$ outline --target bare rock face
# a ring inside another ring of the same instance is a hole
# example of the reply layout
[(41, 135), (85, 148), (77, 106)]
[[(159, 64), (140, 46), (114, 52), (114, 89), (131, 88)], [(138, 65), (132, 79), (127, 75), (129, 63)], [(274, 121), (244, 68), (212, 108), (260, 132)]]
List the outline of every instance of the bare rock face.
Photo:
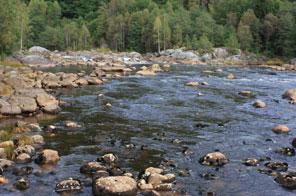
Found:
[(54, 97), (48, 94), (42, 94), (37, 96), (36, 100), (38, 104), (45, 112), (50, 113), (55, 113), (59, 111), (60, 110), (59, 105), (59, 104), (58, 100)]
[(285, 125), (279, 125), (275, 126), (272, 130), (274, 133), (281, 134), (289, 133), (290, 131), (289, 127), (288, 127)]
[(220, 152), (215, 152), (207, 154), (200, 159), (200, 163), (204, 165), (213, 166), (222, 166), (228, 163), (229, 162), (225, 155)]
[(0, 96), (11, 96), (13, 94), (13, 90), (11, 86), (3, 83), (0, 81)]
[(282, 96), (284, 99), (287, 99), (294, 103), (296, 102), (296, 88), (292, 89), (290, 89), (285, 92)]
[(96, 196), (106, 196), (110, 195), (115, 196), (136, 196), (137, 194), (137, 185), (136, 181), (132, 178), (125, 176), (116, 176), (112, 177), (106, 177), (100, 178), (95, 180), (93, 184), (93, 194)]
[(41, 153), (40, 153), (35, 161), (38, 164), (56, 164), (60, 159), (58, 152), (54, 150), (48, 149), (43, 150)]
[(9, 100), (12, 105), (16, 105), (20, 107), (22, 112), (25, 113), (32, 113), (36, 111), (37, 111), (38, 107), (36, 102), (34, 98), (27, 97), (23, 96), (14, 96)]

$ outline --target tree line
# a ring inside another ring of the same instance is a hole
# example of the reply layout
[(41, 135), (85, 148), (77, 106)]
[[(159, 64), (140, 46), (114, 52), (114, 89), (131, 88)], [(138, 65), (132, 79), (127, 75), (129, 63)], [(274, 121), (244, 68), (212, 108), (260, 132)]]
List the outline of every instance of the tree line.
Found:
[(207, 51), (214, 47), (226, 47), (232, 49), (240, 49), (247, 51), (270, 56), (296, 57), (296, 0), (290, 0), (78, 0), (74, 1), (62, 0), (0, 0), (0, 54), (7, 54), (36, 45), (42, 46), (52, 50), (82, 50), (97, 47), (105, 47), (117, 51), (123, 51), (154, 52), (166, 49), (183, 47), (194, 50)]

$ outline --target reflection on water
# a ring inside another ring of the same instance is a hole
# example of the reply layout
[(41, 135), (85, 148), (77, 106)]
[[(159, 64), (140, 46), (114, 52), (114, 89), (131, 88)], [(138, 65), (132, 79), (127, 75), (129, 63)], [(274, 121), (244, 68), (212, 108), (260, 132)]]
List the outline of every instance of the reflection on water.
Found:
[[(272, 133), (271, 128), (276, 124), (286, 124), (294, 131), (296, 127), (295, 119), (296, 115), (294, 106), (281, 99), (282, 94), (287, 88), (292, 88), (296, 81), (296, 74), (256, 69), (225, 68), (224, 73), (204, 73), (205, 69), (215, 71), (215, 67), (173, 66), (170, 72), (164, 72), (155, 77), (148, 77), (130, 76), (111, 81), (102, 86), (89, 86), (84, 88), (61, 91), (61, 99), (71, 104), (70, 108), (65, 106), (62, 113), (52, 120), (41, 121), (42, 125), (54, 124), (58, 127), (57, 134), (53, 137), (45, 134), (48, 148), (57, 149), (63, 157), (54, 172), (45, 173), (43, 177), (33, 177), (31, 188), (24, 193), (30, 195), (37, 191), (41, 191), (48, 195), (56, 195), (53, 191), (56, 182), (67, 177), (79, 177), (88, 185), (89, 183), (85, 176), (79, 174), (79, 168), (84, 161), (90, 161), (107, 152), (115, 152), (119, 157), (121, 167), (136, 174), (149, 166), (158, 166), (166, 160), (174, 161), (174, 167), (168, 167), (177, 174), (181, 169), (188, 169), (191, 175), (187, 177), (178, 177), (176, 186), (181, 188), (191, 195), (205, 194), (212, 191), (220, 195), (275, 195), (294, 195), (296, 192), (290, 192), (282, 188), (270, 177), (259, 173), (256, 168), (249, 168), (241, 164), (242, 159), (253, 157), (258, 158), (268, 156), (275, 160), (286, 161), (295, 169), (295, 157), (287, 157), (274, 153), (273, 149), (289, 145), (293, 134), (286, 136), (279, 136)], [(199, 165), (198, 161), (201, 155), (218, 149), (225, 153), (231, 162), (219, 170)], [(74, 131), (64, 129), (60, 124), (66, 120), (76, 121), (83, 125), (83, 129)], [(255, 99), (261, 99), (267, 103), (268, 107), (260, 110), (252, 108), (252, 104)], [(184, 83), (196, 80), (200, 82), (207, 81), (210, 86), (188, 87)], [(199, 175), (207, 172), (214, 173), (219, 179), (208, 181)], [(237, 94), (243, 90), (252, 91), (255, 96), (250, 98), (243, 97)], [(227, 73), (233, 73), (239, 78), (236, 80), (226, 80)], [(183, 153), (184, 147), (187, 147), (194, 153), (186, 157)], [(83, 195), (91, 195), (91, 187), (86, 185)], [(132, 143), (136, 147), (129, 149), (124, 146)], [(112, 108), (106, 107), (105, 103), (112, 103)], [(198, 92), (202, 92), (205, 96), (197, 96)], [(182, 142), (173, 142), (176, 138)]]

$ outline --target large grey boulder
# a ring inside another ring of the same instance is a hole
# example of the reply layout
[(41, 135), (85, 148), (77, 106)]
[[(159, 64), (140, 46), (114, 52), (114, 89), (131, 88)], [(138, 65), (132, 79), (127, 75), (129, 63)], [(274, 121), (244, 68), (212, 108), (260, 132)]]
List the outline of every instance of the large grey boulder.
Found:
[(20, 59), (22, 63), (30, 66), (36, 66), (45, 67), (49, 67), (54, 66), (54, 63), (47, 58), (43, 56), (39, 55), (28, 55), (26, 56), (25, 56)]
[(213, 54), (214, 58), (223, 59), (229, 56), (229, 54), (226, 48), (215, 48), (213, 52)]
[(49, 53), (51, 52), (47, 49), (39, 46), (34, 46), (30, 48), (29, 51), (30, 53), (35, 54), (44, 54)]
[(20, 107), (22, 112), (25, 113), (30, 113), (35, 112), (38, 108), (37, 104), (34, 98), (27, 97), (23, 96), (13, 96), (9, 101), (12, 105), (16, 105)]

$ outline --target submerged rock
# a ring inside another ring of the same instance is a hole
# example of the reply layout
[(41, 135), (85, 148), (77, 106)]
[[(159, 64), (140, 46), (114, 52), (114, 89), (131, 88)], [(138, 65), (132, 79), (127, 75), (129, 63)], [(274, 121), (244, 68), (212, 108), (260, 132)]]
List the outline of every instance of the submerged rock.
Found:
[(282, 148), (281, 148), (275, 151), (275, 152), (288, 156), (295, 156), (295, 149), (293, 148), (288, 147), (284, 147)]
[(285, 125), (278, 125), (276, 126), (271, 130), (275, 133), (278, 134), (285, 134), (290, 132), (290, 129)]
[(250, 97), (252, 94), (252, 92), (250, 91), (241, 91), (240, 90), (239, 95), (246, 97)]
[(137, 184), (135, 180), (129, 177), (125, 176), (116, 176), (112, 177), (106, 177), (100, 178), (95, 180), (93, 184), (93, 194), (96, 196), (105, 196), (109, 195), (116, 196), (136, 196), (137, 194)]
[(213, 166), (222, 166), (228, 163), (229, 161), (226, 157), (225, 155), (220, 152), (215, 152), (207, 154), (200, 159), (200, 163), (204, 165)]
[(296, 102), (296, 88), (292, 88), (294, 89), (290, 89), (285, 92), (282, 96), (284, 99), (288, 99), (289, 100), (293, 103)]
[(256, 108), (265, 108), (266, 107), (266, 103), (260, 100), (256, 100), (254, 104), (252, 105)]
[(62, 193), (69, 193), (67, 194), (74, 192), (80, 192), (84, 189), (83, 188), (81, 181), (77, 179), (70, 178), (65, 180), (64, 180), (56, 184), (55, 190), (56, 192), (61, 194)]

